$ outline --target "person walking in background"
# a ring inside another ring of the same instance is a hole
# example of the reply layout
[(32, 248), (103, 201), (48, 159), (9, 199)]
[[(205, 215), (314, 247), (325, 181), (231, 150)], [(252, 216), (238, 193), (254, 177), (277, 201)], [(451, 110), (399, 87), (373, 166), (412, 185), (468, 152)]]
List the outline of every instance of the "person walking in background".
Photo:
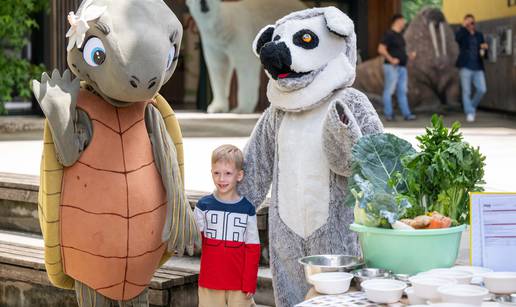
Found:
[(400, 14), (394, 14), (391, 20), (391, 27), (384, 35), (378, 47), (378, 53), (385, 58), (384, 65), (384, 89), (383, 94), (384, 114), (387, 121), (393, 121), (395, 118), (392, 105), (392, 96), (395, 91), (399, 107), (405, 120), (413, 120), (417, 117), (411, 113), (409, 106), (407, 95), (407, 89), (408, 75), (406, 66), (409, 59), (412, 60), (416, 57), (416, 52), (412, 52), (408, 56), (405, 49), (405, 41), (401, 33), (405, 26), (405, 18)]
[[(455, 65), (459, 68), (461, 83), (463, 108), (468, 122), (474, 122), (475, 118), (476, 110), (482, 98), (486, 92), (486, 86), (483, 61), (482, 59), (488, 47), (484, 40), (483, 34), (475, 30), (475, 20), (473, 15), (468, 14), (464, 17), (463, 24), (455, 34), (455, 39), (459, 46), (459, 56)], [(475, 95), (471, 99), (471, 82), (475, 88)]]

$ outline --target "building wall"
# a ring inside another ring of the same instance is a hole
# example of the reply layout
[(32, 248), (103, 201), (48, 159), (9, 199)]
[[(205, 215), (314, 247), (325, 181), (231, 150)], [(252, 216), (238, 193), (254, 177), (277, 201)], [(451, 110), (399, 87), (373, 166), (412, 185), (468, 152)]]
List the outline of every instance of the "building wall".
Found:
[(469, 13), (474, 15), (477, 21), (489, 20), (506, 17), (516, 16), (516, 1), (512, 0), (443, 0), (442, 9), (449, 23), (454, 24), (462, 23), (463, 17)]
[[(516, 16), (511, 17), (500, 18), (478, 22), (477, 29), (483, 33), (491, 49), (491, 54), (495, 53), (497, 57), (490, 57), (484, 61), (487, 92), (479, 106), (483, 108), (516, 113), (516, 75)], [(507, 50), (502, 46), (506, 45), (502, 43), (503, 37), (502, 32), (507, 29), (512, 29), (512, 47)], [(496, 41), (492, 41), (493, 37)], [(496, 42), (496, 46), (492, 45)]]
[[(367, 36), (368, 46), (368, 52), (367, 56), (364, 60), (378, 56), (377, 48), (384, 34), (390, 27), (391, 19), (394, 14), (401, 13), (401, 0), (367, 0), (367, 9), (368, 37)], [(358, 37), (359, 41), (360, 37)]]

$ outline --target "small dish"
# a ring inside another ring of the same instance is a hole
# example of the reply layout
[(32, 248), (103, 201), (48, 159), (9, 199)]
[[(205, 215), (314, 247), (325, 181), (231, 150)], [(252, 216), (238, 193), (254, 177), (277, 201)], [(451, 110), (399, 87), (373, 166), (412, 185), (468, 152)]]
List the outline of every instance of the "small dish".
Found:
[(466, 271), (471, 273), (475, 276), (481, 276), (486, 273), (493, 272), (493, 270), (488, 268), (477, 266), (455, 266), (450, 269), (455, 270)]
[(329, 272), (348, 272), (362, 267), (364, 263), (362, 259), (355, 256), (347, 255), (314, 255), (301, 258), (297, 261), (304, 267), (304, 271), (306, 279), (308, 283), (312, 284), (311, 276), (318, 273)]
[(367, 280), (374, 279), (378, 279), (382, 278), (387, 279), (392, 278), (392, 272), (388, 270), (383, 269), (369, 268), (364, 268), (362, 269), (358, 269), (351, 272), (354, 276), (354, 281), (359, 291), (360, 289), (361, 291), (361, 283)]
[(316, 291), (322, 294), (339, 294), (347, 292), (349, 289), (352, 278), (353, 280), (353, 275), (349, 273), (343, 272), (328, 272), (324, 273), (320, 273), (312, 275), (311, 278)]
[(426, 304), (426, 300), (416, 295), (413, 287), (409, 287), (405, 289), (405, 294), (407, 295), (408, 301), (410, 305), (424, 305)]
[(455, 266), (450, 269), (457, 270), (470, 272), (474, 275), (470, 283), (473, 284), (482, 286), (482, 284), (483, 280), (482, 275), (486, 273), (493, 272), (493, 270), (488, 268), (477, 266)]
[(367, 299), (373, 302), (384, 304), (396, 303), (400, 300), (403, 294), (403, 290), (408, 286), (405, 283), (397, 280), (389, 279), (370, 279), (372, 280), (367, 280), (361, 283), (361, 286), (366, 295)]
[(408, 274), (395, 274), (393, 275), (395, 279), (406, 283), (410, 285), (409, 278), (412, 276)]
[(486, 288), (491, 292), (498, 294), (508, 294), (516, 292), (516, 272), (490, 272), (488, 273), (482, 274), (483, 281)]
[(414, 289), (416, 295), (424, 299), (433, 300), (437, 300), (441, 298), (437, 290), (440, 286), (447, 285), (457, 284), (457, 281), (454, 279), (444, 277), (440, 277), (432, 275), (417, 274), (419, 275), (414, 276), (409, 279)]
[(429, 271), (421, 273), (417, 275), (429, 275), (454, 279), (460, 284), (470, 284), (471, 281), (474, 276), (474, 274), (470, 272), (461, 270), (455, 269), (437, 268), (439, 269), (433, 269)]
[(489, 296), (489, 291), (485, 288), (479, 286), (459, 284), (453, 285), (447, 285), (439, 287), (437, 290), (440, 295), (443, 302), (452, 303), (459, 303), (477, 305), (481, 305), (485, 298)]

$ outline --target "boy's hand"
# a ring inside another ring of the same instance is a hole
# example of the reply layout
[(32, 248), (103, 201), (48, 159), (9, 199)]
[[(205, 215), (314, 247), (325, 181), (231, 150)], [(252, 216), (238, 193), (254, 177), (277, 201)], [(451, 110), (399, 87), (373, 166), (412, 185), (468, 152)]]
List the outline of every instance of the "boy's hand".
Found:
[(249, 300), (250, 299), (254, 296), (254, 293), (248, 292), (246, 292), (246, 296)]

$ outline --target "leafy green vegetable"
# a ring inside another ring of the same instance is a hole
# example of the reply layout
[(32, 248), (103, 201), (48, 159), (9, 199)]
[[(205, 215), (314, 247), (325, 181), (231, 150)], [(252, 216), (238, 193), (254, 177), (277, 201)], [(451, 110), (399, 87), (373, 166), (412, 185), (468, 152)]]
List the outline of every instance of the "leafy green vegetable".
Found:
[(415, 207), (425, 211), (437, 211), (461, 223), (467, 223), (469, 219), (468, 200), (468, 192), (482, 190), (480, 185), (484, 183), (483, 178), (484, 174), (485, 158), (480, 152), (478, 148), (474, 148), (463, 140), (463, 136), (459, 131), (460, 123), (455, 122), (450, 129), (444, 127), (442, 119), (435, 114), (432, 118), (432, 127), (426, 128), (426, 134), (417, 137), (421, 151), (403, 159), (403, 164), (407, 169), (405, 181), (408, 187), (405, 197), (413, 200)]
[(410, 203), (402, 196), (401, 192), (406, 192), (407, 184), (402, 180), (398, 180), (396, 176), (403, 176), (405, 171), (401, 162), (401, 157), (416, 153), (410, 143), (391, 134), (376, 134), (362, 137), (352, 149), (353, 167), (354, 176), (350, 180), (349, 186), (350, 190), (349, 196), (346, 201), (350, 205), (355, 205), (355, 222), (368, 226), (389, 225), (405, 214), (405, 210), (410, 207)]
[(467, 223), (469, 219), (468, 200), (468, 193), (472, 191), (480, 191), (483, 183), (485, 157), (475, 148), (463, 141), (459, 122), (454, 123), (450, 129), (444, 127), (442, 119), (435, 114), (432, 118), (432, 126), (426, 129), (425, 134), (417, 137), (421, 152), (416, 152), (409, 143), (391, 134), (377, 134), (362, 137), (352, 149), (352, 167), (353, 175), (349, 180), (349, 191), (346, 202), (350, 206), (354, 206), (355, 222), (369, 227), (388, 227), (393, 222), (402, 218), (411, 218), (431, 212), (436, 211), (452, 219), (454, 225)]

